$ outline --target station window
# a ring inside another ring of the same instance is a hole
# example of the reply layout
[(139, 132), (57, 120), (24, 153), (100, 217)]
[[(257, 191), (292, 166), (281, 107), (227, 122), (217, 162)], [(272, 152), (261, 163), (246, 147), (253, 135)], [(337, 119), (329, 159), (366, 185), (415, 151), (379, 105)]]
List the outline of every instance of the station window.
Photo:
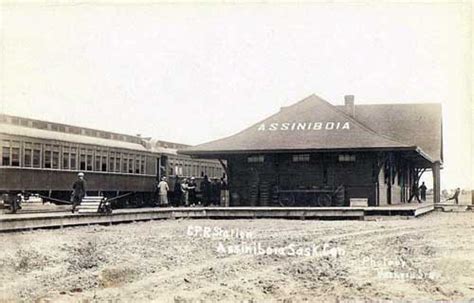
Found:
[(51, 149), (51, 145), (45, 145), (44, 152), (44, 168), (51, 168), (52, 153)]
[(292, 162), (309, 162), (310, 158), (310, 155), (308, 154), (295, 154), (293, 155), (292, 156)]
[(109, 171), (112, 172), (114, 171), (115, 159), (115, 152), (110, 152), (109, 155)]
[(33, 167), (37, 168), (41, 167), (41, 144), (36, 143), (34, 144), (33, 153)]
[(70, 148), (66, 146), (64, 146), (63, 149), (63, 154), (62, 158), (63, 160), (62, 165), (62, 169), (67, 170), (70, 168), (69, 163)]
[(25, 143), (24, 153), (24, 157), (23, 162), (24, 167), (31, 167), (32, 165), (32, 144), (30, 143)]
[(55, 145), (54, 147), (53, 145), (52, 158), (52, 168), (55, 169), (59, 169), (59, 154), (60, 156), (59, 150), (59, 146)]
[(356, 159), (355, 155), (345, 154), (340, 154), (338, 157), (338, 161), (341, 162), (355, 162), (356, 160)]
[(247, 158), (248, 163), (263, 163), (264, 161), (264, 155), (252, 155)]

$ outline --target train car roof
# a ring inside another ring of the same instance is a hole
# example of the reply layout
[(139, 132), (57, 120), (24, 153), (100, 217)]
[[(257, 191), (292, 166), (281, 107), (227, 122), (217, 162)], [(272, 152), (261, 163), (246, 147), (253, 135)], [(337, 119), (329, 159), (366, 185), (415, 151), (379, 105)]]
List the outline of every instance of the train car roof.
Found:
[(0, 133), (15, 136), (28, 137), (34, 139), (43, 139), (74, 143), (78, 144), (95, 145), (138, 151), (149, 151), (144, 146), (140, 144), (122, 141), (93, 137), (61, 132), (40, 129), (0, 123)]

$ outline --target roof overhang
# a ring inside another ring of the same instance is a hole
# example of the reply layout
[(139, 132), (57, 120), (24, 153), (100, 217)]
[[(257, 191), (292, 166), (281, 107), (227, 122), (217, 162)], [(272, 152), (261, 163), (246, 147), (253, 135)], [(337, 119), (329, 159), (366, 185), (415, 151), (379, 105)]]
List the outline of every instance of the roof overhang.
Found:
[(410, 146), (408, 147), (381, 147), (359, 148), (349, 148), (315, 149), (285, 149), (263, 150), (223, 150), (219, 151), (187, 150), (178, 150), (178, 154), (188, 155), (195, 158), (218, 159), (226, 159), (234, 155), (265, 154), (299, 153), (326, 153), (349, 152), (382, 152), (397, 151), (404, 152), (404, 157), (416, 163), (416, 166), (421, 167), (431, 167), (435, 161), (420, 148), (416, 146)]

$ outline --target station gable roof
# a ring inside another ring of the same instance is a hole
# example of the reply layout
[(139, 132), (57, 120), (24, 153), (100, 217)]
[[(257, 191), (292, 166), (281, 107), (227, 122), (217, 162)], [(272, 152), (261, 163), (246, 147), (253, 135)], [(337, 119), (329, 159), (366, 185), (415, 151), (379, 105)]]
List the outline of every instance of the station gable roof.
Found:
[[(441, 111), (436, 109), (431, 112), (428, 119), (419, 118), (423, 123), (417, 123), (413, 117), (425, 117), (423, 113), (427, 108), (422, 106), (412, 108), (408, 105), (402, 105), (398, 111), (398, 105), (391, 105), (384, 107), (357, 105), (354, 117), (346, 113), (344, 107), (332, 105), (314, 94), (295, 104), (284, 108), (277, 113), (232, 136), (184, 149), (178, 152), (190, 155), (201, 156), (222, 155), (236, 153), (250, 153), (274, 151), (311, 151), (365, 149), (382, 150), (414, 150), (421, 154), (430, 161), (435, 161), (441, 159), (441, 140)], [(432, 141), (422, 134), (427, 132), (436, 133), (435, 137), (440, 139)], [(411, 123), (403, 123), (406, 118)]]

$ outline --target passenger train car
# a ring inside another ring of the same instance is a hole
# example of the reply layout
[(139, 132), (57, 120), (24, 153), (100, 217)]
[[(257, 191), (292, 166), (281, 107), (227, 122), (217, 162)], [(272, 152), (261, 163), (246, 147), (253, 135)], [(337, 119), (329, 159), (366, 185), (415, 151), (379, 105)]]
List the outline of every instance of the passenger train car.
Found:
[(153, 203), (156, 183), (163, 175), (169, 176), (172, 190), (176, 176), (193, 176), (200, 177), (206, 175), (210, 177), (219, 178), (223, 176), (223, 169), (220, 163), (214, 160), (196, 160), (184, 155), (177, 155), (177, 149), (187, 147), (187, 145), (128, 135), (93, 129), (8, 115), (0, 114), (0, 193), (5, 201), (20, 194), (38, 194), (48, 197), (50, 201), (59, 203), (70, 200), (72, 182), (76, 180), (78, 171), (86, 174), (87, 194), (92, 195), (98, 194), (110, 197), (127, 196), (119, 201), (117, 205), (144, 205)]

